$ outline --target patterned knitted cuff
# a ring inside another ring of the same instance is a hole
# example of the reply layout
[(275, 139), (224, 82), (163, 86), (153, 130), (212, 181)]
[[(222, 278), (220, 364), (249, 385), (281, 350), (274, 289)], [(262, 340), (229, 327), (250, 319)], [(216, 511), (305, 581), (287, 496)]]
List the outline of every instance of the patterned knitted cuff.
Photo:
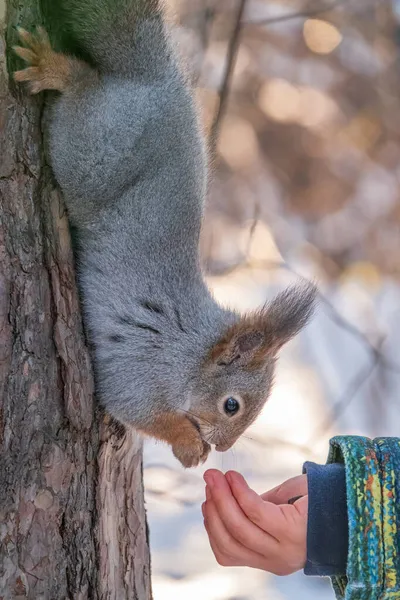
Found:
[(345, 463), (349, 529), (349, 546), (347, 572), (347, 577), (332, 577), (332, 583), (338, 600), (378, 600), (381, 596), (384, 578), (384, 554), (382, 541), (382, 498), (380, 477), (379, 456), (380, 451), (374, 442), (366, 438), (351, 436), (337, 437), (332, 440), (328, 462), (340, 462)]
[(387, 599), (396, 599), (400, 598), (400, 440), (396, 438), (381, 438), (375, 440), (381, 471), (382, 501), (382, 507), (384, 550), (385, 562), (384, 585), (384, 595), (381, 596)]

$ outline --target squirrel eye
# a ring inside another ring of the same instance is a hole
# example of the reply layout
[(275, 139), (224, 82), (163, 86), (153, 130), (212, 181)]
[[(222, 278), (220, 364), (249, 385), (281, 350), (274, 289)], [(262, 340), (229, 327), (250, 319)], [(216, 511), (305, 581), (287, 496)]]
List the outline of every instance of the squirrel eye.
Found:
[(238, 411), (240, 406), (238, 401), (231, 397), (225, 401), (224, 406), (225, 413), (229, 416), (231, 416), (235, 415)]

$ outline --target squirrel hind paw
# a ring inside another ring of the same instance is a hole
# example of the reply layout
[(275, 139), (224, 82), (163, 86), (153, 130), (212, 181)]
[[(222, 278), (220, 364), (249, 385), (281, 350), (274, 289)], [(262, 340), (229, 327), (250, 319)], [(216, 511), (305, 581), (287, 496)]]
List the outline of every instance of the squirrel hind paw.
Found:
[(14, 79), (19, 82), (27, 82), (30, 92), (35, 94), (46, 89), (50, 89), (62, 91), (67, 87), (70, 79), (71, 69), (71, 63), (67, 57), (52, 50), (47, 33), (42, 27), (38, 27), (35, 34), (31, 34), (22, 28), (18, 28), (19, 37), (26, 47), (18, 46), (14, 46), (13, 51), (30, 66), (14, 73)]

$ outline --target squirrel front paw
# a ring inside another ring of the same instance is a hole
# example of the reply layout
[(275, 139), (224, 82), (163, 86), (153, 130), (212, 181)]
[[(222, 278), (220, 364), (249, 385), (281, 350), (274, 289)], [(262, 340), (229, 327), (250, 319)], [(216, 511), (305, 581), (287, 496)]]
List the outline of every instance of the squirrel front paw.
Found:
[(198, 435), (197, 439), (193, 440), (191, 444), (178, 442), (173, 445), (173, 454), (181, 463), (186, 468), (197, 467), (201, 463), (205, 462), (211, 449), (211, 446), (205, 442)]

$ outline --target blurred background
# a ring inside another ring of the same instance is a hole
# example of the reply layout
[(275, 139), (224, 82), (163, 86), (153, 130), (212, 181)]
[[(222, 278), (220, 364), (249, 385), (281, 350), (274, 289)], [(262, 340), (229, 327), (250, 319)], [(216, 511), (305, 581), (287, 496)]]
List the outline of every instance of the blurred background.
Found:
[[(329, 438), (334, 434), (400, 435), (400, 286), (400, 2), (396, 0), (289, 0), (177, 0), (169, 2), (178, 22), (176, 37), (198, 95), (199, 106), (212, 153), (212, 172), (201, 248), (209, 283), (219, 301), (243, 311), (258, 306), (299, 276), (316, 280), (320, 290), (320, 305), (313, 323), (281, 352), (274, 391), (260, 418), (231, 451), (223, 455), (213, 452), (206, 466), (239, 470), (260, 494), (300, 471), (305, 459), (325, 463)], [(215, 562), (204, 531), (200, 507), (204, 499), (203, 468), (184, 471), (166, 447), (148, 441), (145, 447), (145, 478), (155, 600), (324, 600), (333, 597), (328, 581), (308, 578), (301, 573), (283, 579), (259, 571), (222, 568)]]

